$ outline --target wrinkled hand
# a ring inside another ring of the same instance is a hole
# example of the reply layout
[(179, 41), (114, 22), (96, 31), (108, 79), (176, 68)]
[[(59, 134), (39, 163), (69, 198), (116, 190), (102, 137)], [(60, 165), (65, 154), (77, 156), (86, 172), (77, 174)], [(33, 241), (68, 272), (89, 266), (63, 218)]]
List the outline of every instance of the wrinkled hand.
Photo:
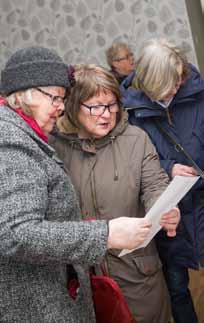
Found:
[(178, 163), (176, 164), (172, 167), (171, 177), (173, 178), (177, 175), (184, 176), (196, 176), (197, 174), (196, 170), (192, 167), (184, 165)]
[(143, 243), (147, 237), (148, 233), (150, 232), (151, 224), (149, 220), (142, 218), (141, 218), (120, 217), (109, 221), (109, 233), (108, 242), (107, 244), (108, 248), (123, 249), (133, 249), (137, 247)]
[(176, 236), (176, 229), (180, 220), (180, 212), (178, 208), (176, 207), (174, 207), (168, 212), (162, 215), (161, 219), (160, 224), (167, 232), (167, 235), (168, 237), (172, 237)]

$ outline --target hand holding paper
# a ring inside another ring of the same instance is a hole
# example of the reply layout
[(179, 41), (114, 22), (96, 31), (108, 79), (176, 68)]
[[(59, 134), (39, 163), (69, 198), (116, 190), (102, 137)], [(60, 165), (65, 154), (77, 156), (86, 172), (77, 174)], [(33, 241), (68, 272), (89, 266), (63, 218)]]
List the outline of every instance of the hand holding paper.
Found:
[(112, 248), (116, 249), (127, 248), (134, 248), (141, 245), (146, 239), (150, 231), (151, 226), (151, 222), (148, 219), (144, 218), (122, 217), (118, 218), (116, 218), (109, 221), (109, 234), (107, 243), (108, 249), (112, 249)]
[(168, 212), (163, 214), (161, 217), (160, 223), (161, 227), (167, 231), (167, 235), (168, 237), (172, 237), (176, 236), (176, 229), (180, 220), (180, 211), (176, 206), (169, 211)]
[[(199, 176), (175, 176), (174, 178), (159, 198), (146, 215), (145, 218), (149, 219), (152, 223), (152, 227), (148, 236), (144, 243), (140, 245), (137, 249), (139, 248), (146, 247), (152, 239), (161, 228), (160, 222), (163, 214), (169, 211), (177, 205), (180, 201), (196, 182), (199, 178)], [(119, 255), (122, 256), (133, 251), (134, 250), (123, 249)]]

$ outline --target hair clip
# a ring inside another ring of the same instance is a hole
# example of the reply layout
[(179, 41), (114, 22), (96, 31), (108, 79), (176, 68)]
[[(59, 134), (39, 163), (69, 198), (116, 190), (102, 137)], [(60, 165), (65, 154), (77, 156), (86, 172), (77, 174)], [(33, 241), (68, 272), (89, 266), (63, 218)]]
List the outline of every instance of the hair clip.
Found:
[(68, 78), (71, 86), (72, 87), (74, 86), (76, 82), (74, 74), (75, 73), (75, 69), (74, 66), (70, 65), (69, 65), (67, 70), (68, 74)]

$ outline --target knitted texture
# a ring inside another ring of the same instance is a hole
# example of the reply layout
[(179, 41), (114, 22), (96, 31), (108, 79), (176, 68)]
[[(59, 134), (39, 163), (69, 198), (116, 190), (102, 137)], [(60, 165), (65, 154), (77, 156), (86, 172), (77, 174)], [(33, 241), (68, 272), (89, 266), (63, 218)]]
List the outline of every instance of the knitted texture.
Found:
[(67, 87), (70, 85), (67, 70), (67, 66), (58, 55), (55, 51), (42, 47), (30, 47), (18, 50), (10, 57), (1, 73), (1, 91), (4, 95), (8, 95), (12, 93), (20, 90), (24, 90), (29, 88), (43, 86), (58, 86)]
[[(0, 106), (0, 158), (1, 162), (0, 175), (0, 207), (1, 211), (0, 226), (0, 323), (95, 323), (88, 269), (89, 265), (101, 262), (106, 251), (107, 237), (107, 225), (105, 221), (84, 221), (78, 222), (80, 218), (80, 210), (75, 191), (69, 177), (65, 173), (62, 162), (55, 155), (55, 151), (36, 134), (33, 130), (18, 114), (7, 107)], [(80, 281), (80, 288), (75, 303), (69, 296), (67, 290), (67, 277), (70, 273), (67, 269), (67, 264), (73, 265)]]

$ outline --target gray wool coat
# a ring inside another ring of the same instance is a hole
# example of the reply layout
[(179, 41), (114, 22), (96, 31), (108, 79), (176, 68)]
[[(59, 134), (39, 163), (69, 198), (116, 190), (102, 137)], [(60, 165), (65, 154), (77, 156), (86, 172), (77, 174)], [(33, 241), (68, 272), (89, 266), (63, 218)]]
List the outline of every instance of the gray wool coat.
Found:
[[(78, 202), (71, 181), (65, 173), (62, 162), (56, 158), (54, 149), (40, 139), (28, 124), (14, 111), (7, 107), (0, 106), (0, 208), (1, 212), (0, 221), (0, 323), (7, 323), (90, 323), (95, 322), (88, 271), (88, 266), (102, 261), (106, 248), (108, 231), (106, 221), (87, 222), (83, 221), (79, 223), (80, 215)], [(80, 287), (76, 301), (72, 300), (67, 293), (67, 264), (72, 264), (77, 272), (80, 283)]]

